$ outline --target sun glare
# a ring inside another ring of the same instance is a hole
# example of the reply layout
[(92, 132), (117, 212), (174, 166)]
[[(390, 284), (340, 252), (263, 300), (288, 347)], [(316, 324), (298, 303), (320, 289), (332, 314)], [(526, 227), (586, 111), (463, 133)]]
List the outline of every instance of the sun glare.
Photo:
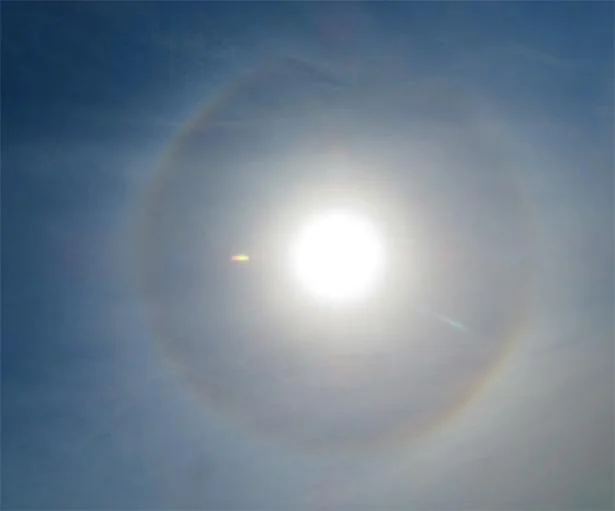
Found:
[(384, 248), (373, 225), (366, 219), (352, 212), (338, 210), (324, 213), (313, 218), (301, 229), (291, 247), (290, 256), (291, 267), (295, 276), (306, 290), (316, 298), (332, 303), (347, 303), (365, 299), (374, 288), (383, 269), (384, 259)]

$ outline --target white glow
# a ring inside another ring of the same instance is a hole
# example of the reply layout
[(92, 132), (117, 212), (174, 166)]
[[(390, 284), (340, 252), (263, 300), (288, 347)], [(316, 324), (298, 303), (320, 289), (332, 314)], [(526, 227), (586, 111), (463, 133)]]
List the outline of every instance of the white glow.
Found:
[(373, 225), (361, 216), (345, 211), (335, 210), (316, 216), (301, 229), (290, 250), (290, 261), (293, 272), (305, 289), (317, 298), (334, 303), (344, 303), (365, 299), (373, 289), (383, 271), (384, 257), (384, 249)]

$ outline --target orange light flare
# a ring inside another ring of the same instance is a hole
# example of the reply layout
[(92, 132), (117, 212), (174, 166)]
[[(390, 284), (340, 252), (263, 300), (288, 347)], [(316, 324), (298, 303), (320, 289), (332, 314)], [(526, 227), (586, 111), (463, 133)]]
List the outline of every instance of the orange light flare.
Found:
[(237, 263), (245, 263), (249, 262), (249, 256), (245, 254), (236, 254), (231, 257), (231, 261)]

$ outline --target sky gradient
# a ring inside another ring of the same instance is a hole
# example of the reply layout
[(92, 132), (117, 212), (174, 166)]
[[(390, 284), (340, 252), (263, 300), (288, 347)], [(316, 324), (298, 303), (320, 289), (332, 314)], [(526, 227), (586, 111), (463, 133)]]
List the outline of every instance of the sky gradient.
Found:
[[(215, 509), (610, 510), (614, 508), (614, 272), (613, 178), (614, 4), (607, 2), (369, 2), (365, 3), (185, 2), (2, 2), (2, 359), (2, 509)], [(288, 277), (284, 261), (286, 241), (306, 214), (339, 205), (367, 212), (382, 229), (390, 260), (382, 291), (361, 308), (340, 312), (312, 304)], [(230, 256), (248, 253), (247, 264), (231, 264)]]

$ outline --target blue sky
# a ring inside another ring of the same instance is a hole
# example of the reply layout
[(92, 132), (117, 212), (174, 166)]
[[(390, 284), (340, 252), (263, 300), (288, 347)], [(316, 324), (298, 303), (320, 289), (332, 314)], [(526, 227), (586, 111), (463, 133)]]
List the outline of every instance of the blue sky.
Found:
[[(614, 506), (613, 197), (613, 4), (606, 2), (406, 2), (328, 3), (2, 2), (2, 507), (8, 509), (240, 509), (305, 508), (596, 510)], [(342, 200), (367, 206), (384, 228), (391, 256), (389, 285), (373, 306), (346, 315), (311, 307), (298, 298), (280, 263), (284, 237), (304, 212)], [(228, 254), (241, 250), (252, 254), (250, 266), (229, 267)]]

